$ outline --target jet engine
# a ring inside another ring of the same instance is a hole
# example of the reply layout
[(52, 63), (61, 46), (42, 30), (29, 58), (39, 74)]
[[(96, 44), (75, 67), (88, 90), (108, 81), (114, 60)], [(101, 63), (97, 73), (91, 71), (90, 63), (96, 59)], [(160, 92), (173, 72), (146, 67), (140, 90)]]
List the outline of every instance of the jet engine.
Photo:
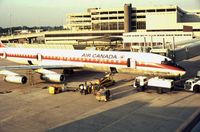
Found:
[(43, 80), (53, 82), (63, 82), (65, 80), (65, 76), (62, 74), (41, 74), (40, 79)]
[(4, 81), (14, 83), (25, 84), (27, 81), (27, 77), (26, 76), (18, 75), (7, 75), (9, 76), (5, 76)]

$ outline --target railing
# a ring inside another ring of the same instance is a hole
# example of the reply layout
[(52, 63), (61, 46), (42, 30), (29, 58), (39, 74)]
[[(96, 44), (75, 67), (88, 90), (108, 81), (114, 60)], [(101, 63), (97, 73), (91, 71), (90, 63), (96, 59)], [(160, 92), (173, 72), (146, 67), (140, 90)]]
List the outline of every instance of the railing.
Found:
[(10, 40), (14, 39), (27, 38), (31, 38), (35, 37), (44, 36), (44, 32), (40, 32), (42, 33), (35, 33), (21, 34), (16, 35), (4, 36), (0, 37), (0, 40)]

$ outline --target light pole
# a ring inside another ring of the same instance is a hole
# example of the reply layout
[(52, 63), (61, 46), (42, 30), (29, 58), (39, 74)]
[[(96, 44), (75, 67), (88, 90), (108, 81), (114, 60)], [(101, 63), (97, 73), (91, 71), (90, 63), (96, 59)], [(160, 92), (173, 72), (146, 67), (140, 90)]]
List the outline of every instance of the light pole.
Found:
[(10, 35), (12, 35), (12, 29), (11, 24), (12, 18), (12, 14), (10, 12)]

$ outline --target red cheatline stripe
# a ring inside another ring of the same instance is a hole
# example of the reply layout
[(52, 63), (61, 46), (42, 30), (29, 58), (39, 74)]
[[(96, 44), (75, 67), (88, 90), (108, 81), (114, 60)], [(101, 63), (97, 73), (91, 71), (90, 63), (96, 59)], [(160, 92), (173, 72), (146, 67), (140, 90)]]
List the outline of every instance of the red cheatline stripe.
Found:
[(156, 68), (165, 69), (174, 70), (183, 71), (185, 71), (177, 67), (164, 64), (157, 64), (153, 63), (155, 64), (151, 64), (147, 63), (149, 64), (144, 63), (140, 63), (138, 64), (137, 65), (137, 66), (146, 67)]
[[(51, 56), (43, 56), (42, 59), (45, 60), (60, 60), (67, 61), (80, 62), (95, 63), (108, 64), (123, 65), (127, 65), (127, 61), (121, 60), (111, 60), (101, 59), (87, 58), (83, 58), (67, 57)], [(184, 71), (182, 70), (181, 69), (176, 67), (163, 64), (147, 63), (140, 62), (135, 64), (137, 65), (135, 66), (142, 67), (156, 68), (165, 69), (175, 70)], [(15, 54), (7, 54), (8, 57), (26, 58), (35, 59), (37, 59), (37, 55), (31, 55)], [(3, 55), (3, 53), (0, 53), (0, 55)]]
[[(109, 60), (97, 59), (87, 58), (83, 58), (67, 57), (51, 56), (43, 56), (42, 59), (45, 60), (61, 60), (66, 61), (81, 62), (94, 63), (109, 64), (123, 65), (127, 65), (127, 62), (126, 61), (122, 61), (122, 60), (116, 62), (113, 60)], [(37, 55), (32, 55), (16, 54), (7, 54), (7, 57), (13, 57), (22, 58), (37, 59)]]

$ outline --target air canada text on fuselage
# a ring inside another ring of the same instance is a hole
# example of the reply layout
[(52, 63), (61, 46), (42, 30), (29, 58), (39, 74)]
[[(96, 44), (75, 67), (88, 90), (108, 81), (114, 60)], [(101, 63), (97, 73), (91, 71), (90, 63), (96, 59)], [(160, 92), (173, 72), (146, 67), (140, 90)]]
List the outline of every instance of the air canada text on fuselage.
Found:
[(109, 54), (105, 54), (101, 53), (103, 54), (99, 53), (93, 53), (95, 54), (87, 53), (83, 53), (81, 57), (92, 58), (106, 59), (117, 59), (117, 55)]

